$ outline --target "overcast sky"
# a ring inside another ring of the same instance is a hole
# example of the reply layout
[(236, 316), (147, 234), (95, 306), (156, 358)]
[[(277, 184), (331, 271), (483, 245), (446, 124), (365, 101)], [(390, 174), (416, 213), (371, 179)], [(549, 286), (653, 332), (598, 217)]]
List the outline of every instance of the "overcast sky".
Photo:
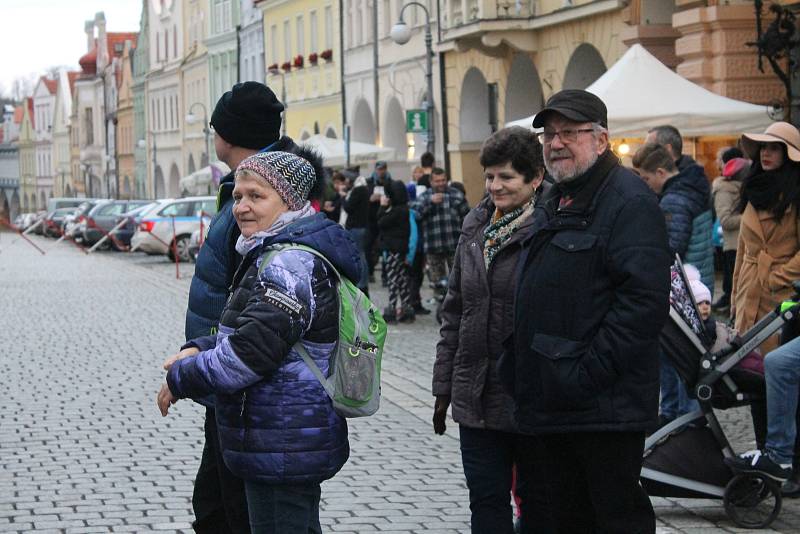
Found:
[(64, 65), (77, 69), (79, 57), (86, 53), (86, 40), (84, 32), (84, 21), (94, 18), (94, 13), (104, 11), (108, 31), (138, 31), (143, 0), (0, 0), (0, 20), (4, 22), (0, 35), (0, 92), (7, 94), (15, 79), (44, 73), (48, 67)]

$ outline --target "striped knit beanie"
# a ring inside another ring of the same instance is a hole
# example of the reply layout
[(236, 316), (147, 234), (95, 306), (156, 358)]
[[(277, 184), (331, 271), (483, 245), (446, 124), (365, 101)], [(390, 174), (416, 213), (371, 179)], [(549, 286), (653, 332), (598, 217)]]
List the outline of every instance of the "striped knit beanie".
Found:
[(316, 177), (313, 167), (308, 161), (291, 153), (277, 151), (257, 153), (243, 160), (237, 169), (237, 176), (244, 170), (250, 171), (264, 179), (275, 189), (291, 211), (300, 210), (305, 204), (311, 189), (315, 183)]

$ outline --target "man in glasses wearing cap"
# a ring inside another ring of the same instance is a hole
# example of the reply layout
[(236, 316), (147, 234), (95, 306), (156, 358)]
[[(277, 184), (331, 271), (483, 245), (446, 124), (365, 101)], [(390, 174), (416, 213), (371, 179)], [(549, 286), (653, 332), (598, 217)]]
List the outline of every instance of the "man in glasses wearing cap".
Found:
[[(516, 418), (521, 433), (540, 436), (545, 445), (553, 512), (558, 532), (656, 532), (653, 508), (639, 482), (645, 433), (657, 420), (659, 388), (658, 361), (658, 336), (667, 318), (670, 257), (664, 220), (655, 195), (635, 174), (622, 167), (610, 148), (606, 106), (597, 96), (582, 90), (564, 90), (552, 96), (532, 124), (539, 129), (546, 167), (555, 184), (534, 209), (533, 231), (520, 260), (513, 335), (507, 342), (499, 370), (514, 397)], [(517, 468), (532, 469), (524, 461)]]

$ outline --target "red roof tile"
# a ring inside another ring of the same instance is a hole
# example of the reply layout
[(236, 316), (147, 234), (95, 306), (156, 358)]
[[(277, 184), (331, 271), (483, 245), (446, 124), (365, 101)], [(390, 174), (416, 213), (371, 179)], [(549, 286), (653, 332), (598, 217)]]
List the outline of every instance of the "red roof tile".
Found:
[(24, 111), (24, 107), (21, 105), (15, 107), (13, 120), (15, 124), (21, 124), (21, 123), (23, 119)]
[(79, 71), (69, 71), (71, 72), (67, 72), (68, 80), (70, 91), (72, 93), (74, 92), (74, 88), (75, 80), (80, 76), (81, 72)]
[(95, 38), (95, 44), (91, 50), (79, 59), (79, 65), (81, 66), (82, 72), (81, 74), (88, 76), (92, 76), (96, 74), (97, 46)]
[(58, 81), (54, 79), (50, 79), (45, 76), (42, 76), (41, 79), (44, 83), (50, 94), (56, 94)]
[[(116, 57), (121, 58), (123, 54), (125, 41), (129, 40), (132, 42), (132, 46), (135, 47), (137, 43), (138, 33), (136, 32), (109, 32), (107, 35), (107, 44), (110, 57)], [(119, 44), (119, 47), (115, 46)]]

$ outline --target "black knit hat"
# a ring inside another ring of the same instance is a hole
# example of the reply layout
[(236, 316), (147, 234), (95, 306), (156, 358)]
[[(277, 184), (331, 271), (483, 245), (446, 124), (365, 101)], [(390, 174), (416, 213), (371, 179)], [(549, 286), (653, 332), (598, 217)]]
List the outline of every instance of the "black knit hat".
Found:
[(256, 150), (265, 148), (280, 138), (281, 114), (284, 108), (271, 89), (259, 82), (249, 81), (234, 85), (232, 89), (224, 93), (217, 103), (211, 117), (210, 123), (218, 134), (227, 142), (235, 146)]

